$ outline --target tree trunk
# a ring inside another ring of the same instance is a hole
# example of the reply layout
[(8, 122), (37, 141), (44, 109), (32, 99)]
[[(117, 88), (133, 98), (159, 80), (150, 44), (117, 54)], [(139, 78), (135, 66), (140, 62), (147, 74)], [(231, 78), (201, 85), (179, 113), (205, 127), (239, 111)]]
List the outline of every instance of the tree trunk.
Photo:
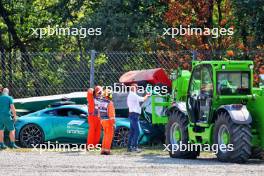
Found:
[(17, 34), (16, 29), (15, 31), (15, 26), (14, 22), (10, 20), (8, 11), (5, 8), (3, 4), (2, 0), (0, 0), (0, 14), (2, 17), (6, 25), (7, 25), (8, 31), (11, 35), (13, 39), (15, 46), (17, 46), (20, 50), (22, 54), (23, 68), (22, 66), (23, 71), (29, 70), (28, 71), (32, 72), (32, 68), (33, 69), (31, 61), (27, 54), (27, 52), (26, 48), (24, 44), (20, 39)]
[[(222, 0), (218, 0), (216, 1), (217, 3), (218, 15), (219, 19), (218, 17), (218, 23), (221, 28), (222, 26), (221, 25), (222, 19), (222, 15), (221, 4)], [(222, 39), (221, 34), (218, 38), (218, 43), (217, 50), (219, 50), (223, 49), (222, 46)], [(221, 56), (220, 57), (221, 59)]]

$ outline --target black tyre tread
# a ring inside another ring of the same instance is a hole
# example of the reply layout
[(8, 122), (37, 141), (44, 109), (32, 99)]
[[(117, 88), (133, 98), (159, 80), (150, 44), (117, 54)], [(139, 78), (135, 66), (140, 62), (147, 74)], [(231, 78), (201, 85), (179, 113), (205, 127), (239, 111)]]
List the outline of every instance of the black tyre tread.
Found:
[(127, 147), (128, 143), (124, 144), (123, 146), (119, 146), (117, 145), (115, 140), (114, 139), (116, 135), (116, 133), (118, 133), (121, 128), (124, 128), (128, 130), (128, 136), (126, 137), (129, 137), (129, 129), (126, 127), (119, 127), (115, 129), (113, 139), (112, 146), (115, 147)]
[(40, 130), (42, 134), (43, 140), (42, 138), (42, 143), (41, 144), (45, 143), (44, 142), (44, 138), (45, 139), (44, 133), (42, 129), (42, 128), (35, 124), (31, 123), (29, 124), (27, 124), (22, 127), (19, 133), (19, 145), (22, 147), (27, 148), (31, 148), (33, 147), (29, 147), (25, 145), (23, 145), (23, 143), (21, 141), (21, 134), (22, 136), (21, 132), (24, 131), (22, 130), (28, 126), (32, 125), (35, 126), (40, 129)]
[[(182, 112), (175, 110), (170, 114), (169, 121), (166, 127), (166, 135), (165, 133), (166, 139), (166, 143), (167, 145), (170, 144), (170, 130), (171, 126), (175, 121), (178, 122), (179, 125), (182, 131), (182, 143), (187, 143), (188, 141), (188, 119)], [(172, 153), (170, 150), (169, 153), (170, 157), (174, 158), (189, 159), (194, 159), (198, 157), (200, 153), (199, 151), (179, 151)]]
[(221, 112), (216, 121), (214, 135), (215, 143), (217, 143), (217, 137), (218, 131), (217, 131), (221, 124), (225, 123), (228, 126), (230, 134), (230, 143), (233, 144), (234, 150), (228, 153), (228, 155), (226, 156), (221, 155), (221, 151), (217, 156), (220, 161), (226, 162), (243, 163), (247, 161), (251, 155), (251, 141), (252, 137), (250, 125), (248, 124), (237, 124), (232, 121), (228, 113), (226, 112)]

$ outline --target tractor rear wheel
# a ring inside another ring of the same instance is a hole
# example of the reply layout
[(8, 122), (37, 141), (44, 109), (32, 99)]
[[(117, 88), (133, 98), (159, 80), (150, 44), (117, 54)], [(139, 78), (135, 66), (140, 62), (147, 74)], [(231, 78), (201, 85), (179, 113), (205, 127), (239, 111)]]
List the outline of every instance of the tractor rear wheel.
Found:
[(166, 144), (169, 145), (169, 151), (170, 157), (174, 158), (191, 159), (195, 159), (200, 153), (200, 151), (188, 151), (187, 149), (183, 151), (180, 150), (180, 145), (186, 145), (186, 147), (189, 143), (188, 142), (189, 137), (188, 136), (188, 118), (182, 112), (178, 111), (173, 111), (170, 115), (168, 125), (167, 123), (166, 130)]
[(215, 123), (214, 134), (214, 143), (217, 144), (218, 150), (217, 156), (218, 160), (225, 162), (243, 163), (247, 161), (249, 158), (251, 154), (251, 140), (252, 136), (250, 128), (250, 125), (246, 124), (237, 124), (232, 121), (230, 115), (226, 112), (220, 112), (217, 119)]

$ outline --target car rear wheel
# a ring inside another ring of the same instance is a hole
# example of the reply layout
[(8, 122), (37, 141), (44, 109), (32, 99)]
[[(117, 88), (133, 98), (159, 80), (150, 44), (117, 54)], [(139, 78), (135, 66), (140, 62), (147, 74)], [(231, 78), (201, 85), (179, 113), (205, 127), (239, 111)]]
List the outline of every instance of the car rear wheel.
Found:
[(116, 129), (114, 134), (113, 145), (115, 147), (127, 147), (128, 143), (129, 133), (129, 129), (126, 127), (120, 127)]
[(19, 138), (20, 144), (23, 147), (28, 148), (32, 148), (34, 144), (35, 147), (36, 145), (44, 143), (44, 134), (42, 129), (38, 126), (34, 124), (30, 124), (25, 126), (24, 126), (20, 132)]

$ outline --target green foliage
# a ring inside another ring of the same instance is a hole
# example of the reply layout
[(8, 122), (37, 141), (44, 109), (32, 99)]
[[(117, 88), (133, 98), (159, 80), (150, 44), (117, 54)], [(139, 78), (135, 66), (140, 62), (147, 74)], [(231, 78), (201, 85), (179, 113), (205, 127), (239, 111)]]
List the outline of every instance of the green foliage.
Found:
[[(75, 0), (0, 0), (0, 7), (5, 11), (0, 11), (0, 52), (11, 53), (0, 56), (1, 66), (2, 83), (6, 85), (20, 87), (17, 91), (19, 97), (24, 91), (29, 95), (43, 95), (45, 88), (50, 90), (49, 94), (56, 93), (60, 93), (62, 87), (68, 87), (72, 89), (77, 86), (85, 89), (89, 83), (89, 74), (90, 50), (103, 51), (105, 54), (98, 55), (95, 65), (97, 73), (104, 72), (108, 76), (114, 77), (118, 81), (119, 74), (126, 71), (138, 69), (151, 68), (158, 64), (157, 62), (163, 62), (164, 58), (153, 57), (153, 63), (145, 59), (146, 55), (138, 53), (137, 56), (122, 54), (123, 59), (118, 61), (119, 53), (115, 55), (107, 53), (108, 51), (149, 52), (158, 50), (161, 48), (167, 49), (172, 48), (178, 43), (182, 44), (181, 49), (207, 49), (209, 45), (216, 49), (233, 48), (237, 46), (231, 41), (237, 41), (244, 44), (243, 48), (254, 49), (263, 44), (264, 38), (263, 32), (264, 28), (264, 1), (260, 0), (222, 0), (214, 1), (213, 9), (203, 8), (192, 3), (186, 4), (185, 9), (181, 14), (175, 15), (175, 9), (165, 15), (169, 8), (174, 4), (185, 3), (185, 1), (178, 1), (146, 0), (142, 1), (134, 0)], [(184, 38), (168, 39), (165, 44), (161, 43), (163, 28), (171, 27), (168, 23), (166, 17), (175, 18), (177, 23), (186, 22), (188, 16), (190, 21), (204, 21), (204, 11), (213, 11), (212, 18), (212, 27), (219, 27), (225, 18), (227, 21), (224, 27), (230, 27), (234, 23), (236, 33), (233, 40), (224, 38), (211, 40), (207, 38), (198, 42), (194, 40), (186, 40), (184, 43)], [(33, 28), (46, 28), (47, 26), (56, 27), (79, 28), (83, 27), (90, 28), (101, 28), (103, 34), (99, 36), (87, 36), (85, 39), (78, 36), (64, 36), (54, 35), (41, 38), (33, 34)], [(186, 58), (181, 56), (167, 58), (173, 61), (179, 59), (186, 60)], [(101, 82), (97, 83), (107, 84), (109, 83), (102, 82), (106, 79), (102, 77)], [(180, 6), (176, 12), (180, 12)], [(226, 3), (231, 2), (232, 6)], [(198, 2), (206, 2), (202, 0)]]
[(234, 8), (234, 12), (236, 17), (235, 20), (238, 30), (238, 38), (243, 41), (243, 44), (251, 48), (255, 48), (264, 44), (264, 34), (263, 36), (264, 30), (264, 1), (260, 0), (234, 0), (233, 2)]
[(164, 27), (163, 18), (163, 14), (166, 9), (166, 4), (159, 1), (148, 1), (126, 0), (122, 1), (118, 0), (102, 0), (99, 5), (96, 9), (91, 17), (83, 21), (83, 26), (87, 27), (92, 26), (102, 28), (102, 35), (100, 36), (92, 37), (87, 40), (86, 45), (87, 49), (92, 48), (101, 51), (129, 51), (146, 50), (155, 49), (157, 46), (156, 40), (158, 35), (162, 33), (162, 27)]

